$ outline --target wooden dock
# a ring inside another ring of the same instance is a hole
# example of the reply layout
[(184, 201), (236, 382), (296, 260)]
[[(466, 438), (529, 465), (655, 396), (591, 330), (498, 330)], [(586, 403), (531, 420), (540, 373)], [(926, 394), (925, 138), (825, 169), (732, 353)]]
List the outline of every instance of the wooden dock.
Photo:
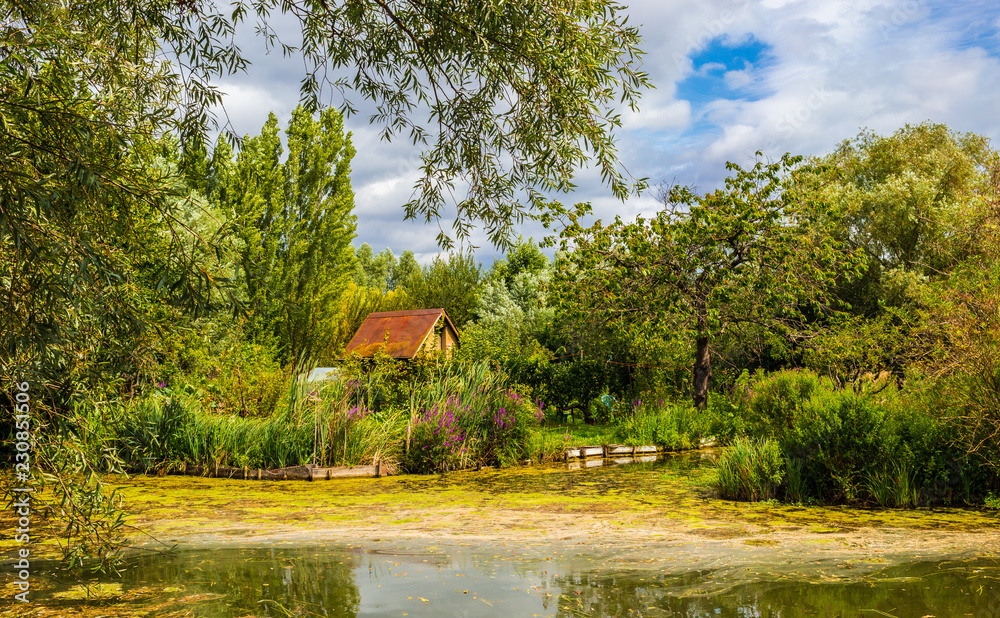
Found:
[(303, 480), (307, 481), (328, 480), (335, 478), (360, 477), (379, 477), (394, 474), (395, 470), (385, 466), (381, 462), (377, 462), (373, 465), (362, 466), (322, 467), (311, 465), (303, 465), (269, 470), (265, 469), (237, 468), (218, 466), (205, 466), (185, 464), (184, 469), (173, 471), (170, 474), (246, 480)]
[[(564, 450), (564, 460), (570, 462), (576, 460), (587, 460), (592, 458), (611, 459), (622, 459), (622, 461), (643, 461), (654, 460), (657, 454), (672, 452), (677, 452), (659, 448), (655, 445), (633, 446), (609, 444), (611, 445), (570, 447)], [(699, 445), (694, 450), (715, 446), (716, 442), (715, 437), (708, 437), (700, 440)], [(651, 455), (653, 459), (648, 459)]]
[(612, 445), (603, 445), (599, 446), (587, 446), (566, 448), (564, 455), (567, 461), (578, 459), (587, 459), (597, 457), (604, 458), (629, 457), (634, 457), (642, 455), (654, 455), (661, 452), (669, 452), (661, 449), (654, 445), (642, 446)]

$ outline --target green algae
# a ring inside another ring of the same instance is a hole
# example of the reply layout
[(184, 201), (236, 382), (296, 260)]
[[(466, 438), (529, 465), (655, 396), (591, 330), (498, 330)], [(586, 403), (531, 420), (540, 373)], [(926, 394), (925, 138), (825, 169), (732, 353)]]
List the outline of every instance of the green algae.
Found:
[(775, 533), (822, 536), (864, 530), (904, 529), (914, 531), (971, 532), (995, 529), (999, 523), (996, 514), (974, 509), (950, 508), (922, 509), (869, 509), (840, 506), (811, 506), (737, 502), (717, 499), (711, 488), (712, 470), (699, 455), (674, 455), (655, 465), (646, 463), (571, 471), (562, 465), (540, 465), (511, 469), (456, 472), (436, 475), (346, 479), (315, 482), (263, 482), (172, 476), (116, 479), (133, 524), (157, 535), (169, 534), (172, 539), (209, 534), (254, 536), (322, 530), (334, 537), (364, 533), (382, 524), (410, 534), (504, 536), (517, 530), (558, 535), (590, 533), (596, 525), (609, 534), (630, 534), (645, 531), (650, 534), (664, 528), (705, 538), (723, 540)]

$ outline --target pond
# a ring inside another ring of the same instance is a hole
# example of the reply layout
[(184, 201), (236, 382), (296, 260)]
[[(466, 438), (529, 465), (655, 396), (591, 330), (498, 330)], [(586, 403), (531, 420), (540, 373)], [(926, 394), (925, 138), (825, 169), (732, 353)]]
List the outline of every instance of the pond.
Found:
[(0, 616), (197, 616), (227, 618), (307, 616), (591, 616), (776, 617), (1000, 617), (1000, 530), (995, 512), (958, 508), (895, 510), (729, 502), (715, 499), (707, 485), (713, 453), (692, 453), (648, 463), (571, 468), (565, 464), (440, 475), (280, 483), (185, 477), (139, 477), (117, 481), (137, 526), (178, 547), (161, 554), (156, 543), (138, 542), (121, 578), (90, 576), (78, 580), (36, 561), (31, 605), (4, 606), (13, 593), (9, 581), (3, 589)]
[(89, 607), (103, 615), (185, 615), (222, 618), (308, 616), (499, 616), (645, 616), (796, 617), (801, 616), (1000, 617), (1000, 560), (987, 558), (918, 562), (894, 565), (860, 563), (853, 565), (815, 561), (799, 564), (750, 564), (720, 556), (695, 566), (676, 564), (666, 567), (624, 562), (606, 554), (571, 551), (559, 546), (511, 548), (508, 544), (443, 547), (375, 543), (371, 546), (324, 545), (318, 546), (224, 547), (180, 551), (169, 556), (146, 556), (132, 560), (121, 579), (89, 580), (95, 598), (84, 602), (85, 589), (75, 580), (54, 581), (55, 587), (35, 601), (52, 611), (69, 614)]

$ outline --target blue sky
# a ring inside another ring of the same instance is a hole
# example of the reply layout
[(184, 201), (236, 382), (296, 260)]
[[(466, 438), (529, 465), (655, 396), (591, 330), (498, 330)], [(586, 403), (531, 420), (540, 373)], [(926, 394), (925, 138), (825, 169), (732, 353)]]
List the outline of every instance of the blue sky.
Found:
[[(865, 128), (888, 134), (908, 123), (945, 122), (955, 131), (979, 133), (1000, 144), (1000, 114), (996, 113), (1000, 84), (1000, 8), (995, 1), (931, 2), (924, 0), (759, 0), (628, 0), (630, 23), (642, 24), (647, 69), (656, 88), (644, 96), (638, 113), (623, 111), (624, 127), (619, 133), (619, 152), (628, 171), (653, 183), (674, 182), (709, 191), (723, 183), (726, 160), (747, 165), (759, 148), (774, 158), (786, 152), (821, 155)], [(402, 220), (402, 208), (416, 179), (416, 152), (405, 141), (387, 144), (378, 140), (378, 127), (368, 126), (365, 110), (345, 121), (358, 152), (352, 168), (358, 219), (358, 244), (368, 241), (377, 251), (388, 246), (397, 254), (409, 248), (424, 262), (435, 255), (437, 226)], [(265, 54), (261, 42), (248, 35), (241, 46), (254, 65), (247, 74), (225, 80), (227, 114), (238, 133), (257, 133), (272, 110), (285, 122), (296, 104), (302, 63)], [(565, 203), (591, 201), (597, 216), (606, 219), (652, 213), (658, 206), (653, 191), (622, 202), (613, 197), (593, 170), (582, 170), (576, 193), (560, 197)], [(481, 233), (472, 238), (483, 261), (489, 263), (496, 253)], [(545, 233), (541, 228), (527, 223), (521, 232), (538, 237)]]

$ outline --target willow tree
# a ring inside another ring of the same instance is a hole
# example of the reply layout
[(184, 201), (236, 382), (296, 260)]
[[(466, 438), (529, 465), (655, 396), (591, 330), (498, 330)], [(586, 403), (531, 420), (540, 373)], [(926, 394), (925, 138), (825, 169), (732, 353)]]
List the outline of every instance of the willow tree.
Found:
[[(423, 147), (421, 174), (404, 215), (429, 220), (454, 216), (456, 237), (466, 237), (473, 225), (484, 225), (493, 241), (503, 244), (513, 223), (547, 208), (542, 192), (571, 189), (575, 170), (593, 157), (614, 194), (624, 196), (634, 185), (613, 150), (618, 104), (634, 106), (648, 79), (639, 69), (638, 30), (627, 24), (622, 5), (610, 0), (581, 3), (545, 0), (456, 3), (439, 0), (236, 0), (222, 8), (207, 0), (13, 0), (0, 7), (0, 292), (0, 390), (5, 411), (15, 383), (31, 382), (36, 393), (48, 393), (52, 406), (70, 412), (76, 399), (105, 401), (87, 390), (117, 385), (122, 367), (96, 358), (86, 376), (67, 370), (92, 350), (91, 342), (114, 337), (116, 349), (128, 352), (136, 334), (151, 327), (147, 305), (165, 301), (198, 312), (226, 276), (219, 269), (222, 237), (198, 237), (176, 211), (186, 189), (175, 172), (157, 165), (153, 144), (164, 133), (177, 132), (183, 145), (212, 126), (211, 109), (222, 101), (218, 78), (252, 68), (233, 41), (237, 26), (255, 22), (268, 43), (303, 58), (302, 101), (313, 112), (331, 95), (342, 93), (341, 108), (350, 114), (355, 96), (373, 100), (385, 137), (404, 136)], [(133, 268), (166, 255), (170, 264), (149, 291), (137, 287)], [(280, 13), (289, 16), (301, 26), (296, 49), (278, 41), (268, 19)], [(61, 486), (91, 497), (93, 492), (72, 484)], [(76, 524), (90, 517), (82, 505)], [(447, 246), (452, 239), (442, 231), (438, 241)], [(49, 425), (56, 433), (74, 423)]]
[(913, 305), (920, 283), (945, 277), (956, 265), (983, 253), (983, 229), (993, 214), (995, 194), (996, 154), (986, 138), (972, 133), (957, 133), (942, 124), (928, 123), (905, 126), (888, 136), (864, 130), (855, 138), (841, 142), (830, 154), (810, 159), (800, 178), (811, 199), (826, 201), (844, 213), (838, 235), (845, 243), (864, 252), (867, 268), (864, 278), (841, 285), (838, 291), (851, 305), (855, 314), (873, 317), (884, 312), (886, 307)]
[(688, 338), (693, 346), (692, 397), (697, 408), (706, 406), (714, 341), (722, 334), (746, 325), (778, 330), (799, 322), (805, 308), (825, 305), (825, 291), (839, 272), (853, 272), (859, 263), (830, 232), (837, 219), (836, 212), (822, 204), (799, 200), (790, 174), (801, 158), (786, 156), (776, 163), (759, 162), (747, 171), (730, 162), (726, 168), (733, 172), (722, 189), (701, 196), (684, 187), (663, 191), (665, 208), (653, 218), (627, 223), (618, 218), (607, 227), (598, 222), (586, 230), (575, 222), (564, 231), (563, 242), (574, 247), (562, 264), (557, 285), (563, 301), (580, 314), (635, 338), (665, 332)]

